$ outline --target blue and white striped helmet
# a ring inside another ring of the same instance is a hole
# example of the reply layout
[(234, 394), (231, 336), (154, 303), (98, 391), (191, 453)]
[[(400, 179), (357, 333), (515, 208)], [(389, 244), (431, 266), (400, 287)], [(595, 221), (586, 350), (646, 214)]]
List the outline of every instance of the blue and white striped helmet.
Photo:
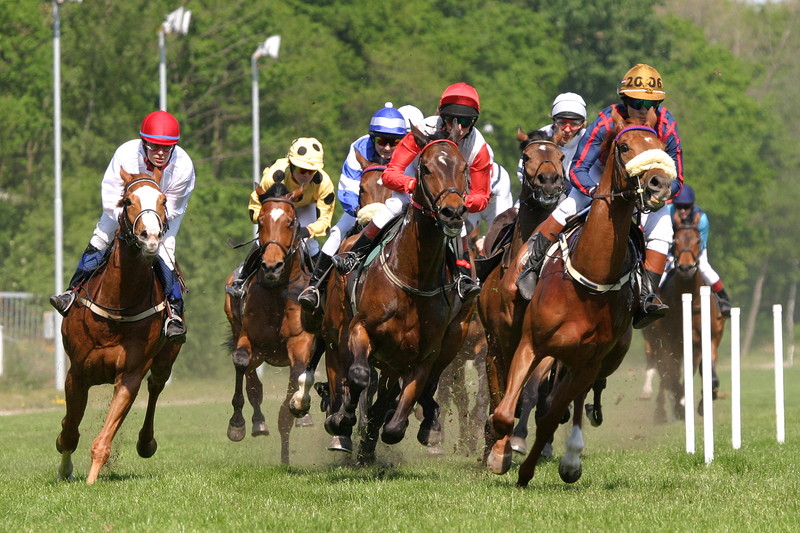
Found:
[(370, 121), (369, 130), (370, 135), (377, 136), (396, 136), (401, 137), (406, 134), (405, 119), (403, 115), (395, 108), (391, 102), (387, 102), (384, 107), (376, 112), (372, 117)]

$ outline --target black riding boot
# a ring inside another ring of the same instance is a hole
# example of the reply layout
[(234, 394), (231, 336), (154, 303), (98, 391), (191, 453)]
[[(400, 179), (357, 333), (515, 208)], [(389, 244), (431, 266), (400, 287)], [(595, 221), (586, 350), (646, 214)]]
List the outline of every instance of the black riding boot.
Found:
[(720, 311), (722, 315), (729, 318), (731, 314), (732, 305), (729, 297), (724, 288), (722, 288), (715, 292), (717, 298)]
[(529, 301), (533, 294), (537, 280), (539, 271), (541, 267), (547, 250), (553, 243), (542, 232), (537, 232), (528, 240), (529, 256), (523, 269), (520, 273), (516, 284), (521, 297)]
[(459, 296), (465, 303), (469, 302), (479, 294), (481, 289), (480, 282), (476, 279), (472, 277), (472, 272), (467, 237), (462, 237), (462, 248), (463, 250), (462, 259), (455, 261), (458, 273), (455, 281), (457, 291)]
[(332, 261), (333, 265), (339, 273), (343, 275), (348, 273), (355, 269), (366, 257), (374, 244), (374, 240), (377, 236), (381, 229), (371, 221), (367, 225), (362, 231), (357, 239), (349, 251), (332, 257)]
[(637, 329), (644, 328), (656, 320), (663, 317), (670, 308), (661, 301), (660, 297), (656, 294), (656, 290), (659, 284), (661, 278), (661, 274), (644, 269), (641, 277), (640, 296), (639, 294), (640, 301), (639, 306), (633, 317), (633, 327)]
[(184, 306), (183, 298), (169, 298), (168, 303), (169, 308), (168, 315), (169, 315), (165, 322), (164, 331), (165, 337), (174, 343), (179, 345), (185, 343), (187, 330), (183, 320)]
[(312, 312), (320, 307), (326, 286), (325, 281), (332, 265), (333, 258), (325, 253), (321, 252), (318, 259), (311, 276), (309, 284), (299, 295), (298, 300), (302, 307), (307, 311)]
[(75, 272), (70, 280), (67, 291), (60, 294), (51, 296), (49, 299), (50, 304), (64, 317), (75, 300), (76, 293), (75, 289), (91, 275), (103, 262), (105, 256), (105, 252), (97, 249), (94, 245), (89, 244), (83, 253)]
[(233, 279), (230, 285), (226, 286), (225, 292), (237, 299), (243, 298), (246, 292), (245, 282), (258, 267), (260, 260), (260, 247), (256, 245), (252, 248), (244, 262), (238, 268), (239, 273), (237, 277)]

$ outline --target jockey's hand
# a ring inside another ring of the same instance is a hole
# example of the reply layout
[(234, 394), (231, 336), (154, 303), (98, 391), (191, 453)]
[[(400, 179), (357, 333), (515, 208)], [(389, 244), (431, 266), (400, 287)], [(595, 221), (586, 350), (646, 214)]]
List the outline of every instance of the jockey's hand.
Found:
[(298, 231), (299, 236), (301, 239), (305, 239), (310, 237), (311, 236), (310, 231), (307, 227), (301, 227)]
[(416, 179), (414, 178), (409, 178), (404, 186), (404, 192), (411, 194), (415, 190), (416, 184)]

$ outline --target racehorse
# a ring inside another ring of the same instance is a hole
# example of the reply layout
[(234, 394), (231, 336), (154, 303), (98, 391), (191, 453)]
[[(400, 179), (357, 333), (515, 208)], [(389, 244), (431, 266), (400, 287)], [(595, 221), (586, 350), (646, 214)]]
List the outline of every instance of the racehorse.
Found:
[(107, 263), (81, 286), (75, 304), (62, 323), (63, 344), (71, 364), (65, 380), (66, 413), (56, 444), (61, 460), (57, 479), (74, 480), (71, 455), (76, 450), (79, 439), (79, 426), (87, 404), (89, 388), (97, 384), (114, 383), (114, 391), (103, 428), (93, 442), (91, 452), (92, 462), (86, 482), (92, 485), (111, 454), (111, 444), (138, 393), (142, 380), (148, 371), (148, 402), (144, 420), (137, 443), (137, 453), (144, 458), (152, 457), (157, 448), (153, 427), (156, 403), (181, 347), (166, 340), (162, 333), (166, 315), (164, 289), (155, 279), (153, 265), (166, 230), (166, 198), (160, 189), (161, 171), (155, 168), (154, 174), (130, 174), (121, 169), (124, 190), (119, 206), (121, 210), (118, 233), (110, 248)]
[(355, 150), (356, 158), (362, 168), (362, 172), (359, 189), (359, 209), (357, 216), (360, 225), (364, 226), (375, 213), (391, 195), (391, 191), (387, 188), (383, 186), (381, 179), (386, 166), (372, 163)]
[[(242, 410), (244, 403), (242, 380), (246, 377), (248, 398), (253, 408), (252, 436), (269, 434), (260, 405), (263, 399), (263, 387), (255, 370), (264, 362), (273, 366), (290, 366), (287, 394), (279, 410), (278, 427), (281, 443), (281, 463), (289, 463), (289, 437), (294, 417), (301, 418), (309, 412), (311, 398), (309, 392), (314, 384), (314, 370), (316, 366), (314, 335), (304, 330), (301, 324), (301, 308), (297, 301), (298, 295), (308, 283), (309, 275), (302, 267), (302, 254), (299, 222), (296, 217), (295, 202), (302, 197), (303, 187), (291, 192), (280, 182), (265, 191), (259, 186), (255, 189), (262, 204), (258, 219), (258, 235), (260, 264), (255, 274), (245, 282), (247, 288), (244, 298), (236, 299), (226, 292), (225, 311), (232, 330), (232, 358), (236, 373), (234, 395), (232, 401), (234, 412), (229, 422), (227, 434), (232, 441), (242, 441), (246, 430)], [(234, 277), (232, 273), (227, 280), (229, 285)]]
[[(698, 266), (703, 243), (698, 228), (700, 213), (688, 224), (682, 223), (676, 212), (673, 216), (675, 229), (671, 253), (674, 265), (659, 289), (659, 294), (663, 302), (669, 305), (669, 310), (663, 318), (643, 329), (647, 359), (653, 361), (660, 378), (654, 418), (655, 423), (667, 423), (667, 412), (664, 406), (666, 392), (670, 397), (674, 416), (678, 419), (684, 419), (683, 395), (683, 345), (682, 294), (692, 294), (693, 369), (698, 370), (701, 358), (701, 325), (699, 291), (704, 282)], [(712, 391), (715, 399), (720, 384), (716, 374), (716, 364), (719, 346), (724, 331), (725, 317), (721, 314), (716, 298), (711, 297)], [(702, 397), (697, 412), (702, 415)]]
[[(322, 333), (326, 342), (326, 362), (330, 387), (330, 400), (325, 427), (330, 434), (339, 437), (340, 450), (352, 451), (351, 432), (356, 420), (355, 411), (362, 393), (369, 384), (372, 363), (380, 372), (375, 403), (370, 409), (366, 433), (361, 442), (359, 462), (373, 461), (378, 432), (383, 425), (381, 437), (386, 444), (394, 444), (403, 439), (414, 403), (424, 395), (429, 401), (424, 407), (424, 418), (417, 436), (422, 444), (429, 444), (430, 429), (436, 425), (436, 407), (432, 395), (441, 372), (456, 355), (464, 339), (473, 305), (463, 305), (446, 264), (448, 241), (458, 237), (467, 215), (463, 192), (467, 189), (467, 165), (453, 139), (431, 140), (414, 127), (412, 135), (420, 148), (416, 187), (400, 228), (389, 242), (379, 244), (375, 260), (347, 276), (331, 275)], [(350, 302), (350, 293), (356, 294), (354, 304)]]
[[(553, 211), (566, 187), (566, 180), (562, 162), (564, 155), (555, 143), (543, 132), (539, 131), (526, 135), (519, 129), (518, 138), (521, 143), (523, 166), (523, 184), (520, 196), (520, 208), (514, 224), (510, 241), (503, 249), (501, 262), (487, 275), (478, 299), (478, 310), (485, 329), (488, 342), (486, 364), (490, 397), (490, 413), (498, 406), (506, 386), (506, 378), (513, 354), (519, 342), (522, 326), (522, 320), (528, 302), (518, 294), (516, 281), (524, 263), (516, 260), (536, 227)], [(492, 432), (487, 429), (485, 454), (494, 444)], [(525, 422), (534, 402), (526, 403), (520, 417)], [(491, 233), (498, 233), (497, 225), (502, 224), (503, 214), (493, 225)], [(538, 380), (533, 379), (528, 387), (538, 390)], [(515, 442), (518, 451), (522, 451), (520, 444)]]
[[(522, 387), (534, 369), (549, 356), (563, 364), (565, 374), (556, 384), (549, 409), (537, 422), (536, 436), (533, 448), (520, 468), (517, 485), (525, 487), (533, 476), (535, 466), (546, 443), (552, 436), (569, 404), (582, 397), (599, 378), (605, 378), (617, 369), (629, 347), (632, 334), (633, 305), (638, 302), (629, 276), (637, 269), (641, 247), (630, 245), (631, 221), (635, 208), (641, 211), (661, 208), (670, 196), (670, 186), (675, 174), (674, 164), (650, 123), (640, 127), (614, 113), (614, 134), (609, 134), (604, 147), (606, 163), (585, 222), (579, 232), (569, 241), (562, 232), (559, 242), (544, 265), (523, 320), (521, 338), (510, 367), (504, 397), (489, 419), (498, 438), (487, 459), (487, 466), (496, 473), (505, 473), (511, 465), (510, 437), (514, 421), (514, 412)], [(559, 467), (559, 474), (565, 482), (575, 482), (581, 475), (580, 454), (584, 446), (579, 423), (574, 428)]]

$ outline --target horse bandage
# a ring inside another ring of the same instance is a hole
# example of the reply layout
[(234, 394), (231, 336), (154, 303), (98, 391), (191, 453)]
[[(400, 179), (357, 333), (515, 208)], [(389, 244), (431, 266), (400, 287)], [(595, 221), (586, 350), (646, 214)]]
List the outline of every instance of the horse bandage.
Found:
[(667, 174), (670, 179), (675, 179), (677, 175), (676, 169), (674, 161), (664, 150), (658, 149), (650, 149), (639, 154), (629, 161), (625, 166), (627, 173), (632, 176), (638, 176), (648, 170), (661, 170)]
[(360, 225), (364, 226), (369, 223), (372, 219), (383, 206), (385, 204), (378, 202), (366, 205), (357, 212), (357, 221)]

